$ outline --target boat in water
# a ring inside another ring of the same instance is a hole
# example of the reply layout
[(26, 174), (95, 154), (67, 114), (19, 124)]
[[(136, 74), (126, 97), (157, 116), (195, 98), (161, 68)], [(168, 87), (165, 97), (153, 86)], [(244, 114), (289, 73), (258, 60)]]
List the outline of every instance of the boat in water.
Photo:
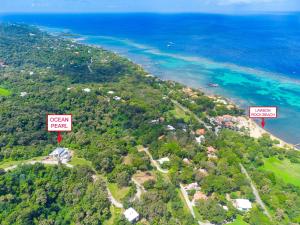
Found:
[(209, 83), (208, 86), (211, 87), (219, 87), (219, 84), (213, 83)]

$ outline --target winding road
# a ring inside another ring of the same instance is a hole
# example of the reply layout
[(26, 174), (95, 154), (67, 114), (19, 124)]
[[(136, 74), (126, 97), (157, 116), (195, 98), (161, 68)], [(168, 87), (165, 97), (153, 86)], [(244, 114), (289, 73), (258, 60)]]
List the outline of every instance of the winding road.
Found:
[(137, 191), (133, 199), (133, 200), (140, 199), (142, 194), (147, 191), (145, 189), (137, 180), (136, 180), (133, 178), (131, 179), (134, 184), (136, 185)]
[[(33, 160), (31, 161), (23, 162), (23, 163), (16, 165), (10, 166), (3, 169), (7, 172), (15, 169), (20, 165), (25, 164), (29, 164), (33, 165), (37, 163), (40, 163), (48, 165), (58, 165), (59, 163), (58, 161), (54, 160), (41, 160), (35, 161), (37, 160)], [(111, 192), (107, 186), (106, 184), (108, 194), (108, 198), (113, 205), (118, 208), (124, 208), (122, 203), (118, 202), (113, 196)], [(71, 168), (75, 167), (72, 165), (67, 163), (63, 163), (63, 165), (67, 166), (67, 167)], [(93, 175), (92, 177), (94, 182), (98, 179), (98, 177), (97, 175)]]
[(113, 196), (111, 192), (107, 186), (108, 198), (113, 205), (118, 208), (122, 208), (123, 209), (124, 208), (123, 204), (117, 201)]
[(144, 148), (144, 147), (140, 149), (140, 151), (144, 151), (149, 157), (152, 165), (153, 166), (160, 172), (166, 174), (170, 171), (163, 169), (162, 169), (157, 161), (153, 159), (153, 158), (151, 154), (148, 149), (149, 148)]

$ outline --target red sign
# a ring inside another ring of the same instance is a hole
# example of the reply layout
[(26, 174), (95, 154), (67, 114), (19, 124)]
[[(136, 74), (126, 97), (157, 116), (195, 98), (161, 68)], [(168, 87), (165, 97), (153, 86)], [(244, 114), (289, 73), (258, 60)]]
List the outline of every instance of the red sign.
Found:
[(72, 129), (72, 115), (70, 114), (62, 115), (48, 114), (47, 117), (47, 131), (50, 132), (57, 132), (57, 140), (59, 144), (62, 141), (62, 137), (60, 132), (70, 132)]
[(72, 129), (72, 115), (68, 114), (69, 115), (62, 115), (48, 114), (47, 117), (47, 130), (50, 132), (70, 132)]
[(267, 107), (263, 106), (252, 106), (254, 107), (249, 107), (249, 117), (252, 118), (261, 118), (262, 120), (261, 124), (264, 129), (265, 123), (265, 118), (277, 118), (277, 107), (271, 106)]

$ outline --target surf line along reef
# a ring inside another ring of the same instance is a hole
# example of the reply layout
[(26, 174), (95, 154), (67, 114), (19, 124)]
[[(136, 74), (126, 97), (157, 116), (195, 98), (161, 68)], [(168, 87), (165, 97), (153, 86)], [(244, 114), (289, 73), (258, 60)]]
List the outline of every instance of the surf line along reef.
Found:
[[(145, 220), (150, 224), (173, 224), (178, 223), (195, 225), (200, 221), (209, 221), (215, 224), (220, 224), (237, 220), (248, 224), (285, 225), (296, 223), (299, 218), (299, 186), (296, 173), (299, 163), (299, 153), (284, 147), (278, 147), (277, 142), (264, 135), (257, 139), (249, 137), (247, 129), (239, 128), (240, 122), (246, 119), (243, 111), (234, 106), (229, 107), (195, 89), (190, 88), (172, 81), (165, 81), (149, 75), (139, 66), (109, 51), (80, 44), (46, 34), (31, 26), (8, 24), (0, 24), (4, 45), (0, 45), (0, 56), (8, 66), (0, 69), (0, 83), (13, 94), (1, 97), (0, 160), (0, 167), (28, 160), (37, 157), (45, 157), (57, 147), (54, 138), (46, 132), (44, 115), (51, 113), (65, 113), (72, 114), (74, 118), (74, 130), (68, 134), (60, 144), (74, 153), (74, 158), (68, 163), (78, 165), (72, 169), (61, 166), (48, 167), (39, 164), (31, 165), (22, 165), (13, 171), (0, 173), (0, 197), (5, 200), (5, 206), (0, 212), (0, 224), (20, 224), (22, 220), (29, 224), (36, 224), (57, 222), (58, 224), (71, 223), (89, 224), (99, 222), (109, 221), (113, 224), (121, 224), (125, 219), (122, 213), (116, 211), (108, 200), (107, 186), (114, 197), (126, 207), (134, 209), (139, 215), (139, 220)], [(272, 221), (265, 215), (258, 205), (247, 178), (241, 171), (240, 163), (244, 166), (257, 189), (267, 208), (276, 219)], [(188, 210), (180, 193), (180, 183), (186, 191), (196, 213), (194, 219)], [(152, 166), (149, 155), (141, 149), (147, 148), (153, 159), (166, 173), (161, 173)], [(140, 197), (136, 197), (136, 187), (131, 178), (140, 184), (144, 189)], [(244, 212), (234, 206), (239, 202), (247, 202), (250, 207)], [(289, 165), (288, 176), (283, 176), (275, 169), (279, 166), (281, 172), (287, 172), (281, 165)], [(91, 62), (91, 56), (94, 62), (87, 69), (87, 62)], [(19, 96), (22, 91), (28, 92), (26, 96)], [(93, 176), (100, 177), (94, 183)], [(11, 118), (18, 122), (11, 124)], [(90, 91), (84, 92), (87, 87)]]

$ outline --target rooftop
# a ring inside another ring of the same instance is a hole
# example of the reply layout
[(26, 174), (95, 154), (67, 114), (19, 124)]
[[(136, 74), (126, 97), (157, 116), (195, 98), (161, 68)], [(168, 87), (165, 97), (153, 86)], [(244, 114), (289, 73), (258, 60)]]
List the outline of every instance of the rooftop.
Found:
[(123, 213), (125, 217), (129, 222), (133, 222), (138, 219), (139, 215), (134, 208), (131, 207), (129, 208)]
[(237, 209), (242, 210), (248, 210), (252, 208), (252, 203), (247, 199), (235, 199), (234, 201), (234, 205)]
[(84, 89), (83, 90), (83, 91), (88, 93), (92, 91), (90, 90), (92, 89), (86, 88)]

